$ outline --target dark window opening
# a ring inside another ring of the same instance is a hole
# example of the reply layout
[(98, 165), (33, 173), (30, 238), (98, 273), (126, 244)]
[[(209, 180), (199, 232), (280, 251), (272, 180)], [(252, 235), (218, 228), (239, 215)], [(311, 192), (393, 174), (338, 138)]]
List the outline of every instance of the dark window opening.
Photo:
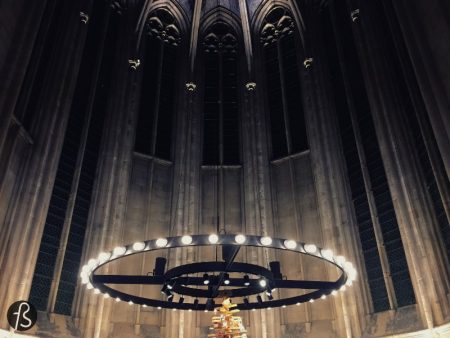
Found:
[[(272, 156), (276, 159), (304, 151), (309, 148), (307, 137), (302, 98), (302, 93), (300, 75), (300, 70), (297, 53), (298, 49), (293, 21), (289, 14), (283, 8), (274, 8), (267, 16), (261, 32), (261, 40), (264, 46), (264, 60), (266, 76), (266, 86), (268, 93), (268, 104), (272, 146)], [(276, 35), (267, 28), (273, 26), (281, 28), (271, 28), (280, 30)], [(273, 38), (278, 34), (280, 38)]]
[[(77, 158), (81, 149), (81, 139), (87, 118), (89, 91), (90, 93), (95, 63), (91, 61), (97, 59), (99, 51), (98, 45), (103, 36), (101, 27), (104, 23), (108, 7), (100, 2), (96, 2), (90, 25), (68, 122), (49, 207), (39, 251), (29, 299), (35, 305), (38, 310), (46, 311), (59, 247), (75, 173)], [(85, 151), (81, 166), (80, 177), (77, 188), (67, 245), (64, 255), (60, 280), (57, 293), (54, 311), (61, 314), (70, 315), (78, 274), (83, 245), (84, 237), (97, 164), (104, 119), (107, 112), (107, 103), (111, 81), (111, 76), (120, 22), (120, 16), (115, 13), (111, 15), (107, 36), (104, 43), (103, 58), (90, 120)]]
[[(175, 34), (171, 40), (165, 41), (158, 30), (161, 28), (151, 26), (152, 21), (151, 19), (149, 28), (151, 33), (147, 39), (143, 66), (144, 70), (141, 93), (140, 106), (135, 142), (135, 150), (140, 153), (157, 157), (162, 159), (171, 160), (172, 154), (173, 127), (175, 110), (175, 93), (178, 54), (179, 35)], [(164, 10), (159, 10), (154, 16), (159, 16), (164, 23), (173, 25), (174, 20), (170, 13)]]
[[(399, 307), (415, 303), (415, 298), (402, 241), (389, 188), (371, 113), (364, 82), (355, 46), (352, 39), (340, 40), (342, 55), (347, 67), (347, 79), (355, 111), (355, 118), (361, 137), (361, 144), (366, 163), (369, 181), (377, 214), (372, 216), (368, 201), (368, 193), (365, 188), (363, 175), (345, 89), (345, 85), (339, 62), (338, 54), (329, 12), (323, 15), (322, 26), (325, 31), (323, 35), (327, 38), (327, 54), (332, 81), (342, 143), (346, 162), (350, 185), (359, 231), (367, 274), (369, 286), (375, 312), (386, 310), (390, 307), (371, 216), (377, 217), (380, 225), (387, 258), (392, 278), (396, 300)], [(339, 36), (349, 37), (353, 36), (347, 11), (344, 6), (335, 6), (336, 25), (339, 29)]]
[(217, 23), (210, 30), (204, 38), (205, 51), (204, 56), (204, 74), (205, 78), (203, 142), (203, 165), (234, 165), (240, 163), (240, 155), (239, 148), (240, 142), (238, 96), (237, 86), (238, 82), (238, 59), (237, 43), (228, 25)]

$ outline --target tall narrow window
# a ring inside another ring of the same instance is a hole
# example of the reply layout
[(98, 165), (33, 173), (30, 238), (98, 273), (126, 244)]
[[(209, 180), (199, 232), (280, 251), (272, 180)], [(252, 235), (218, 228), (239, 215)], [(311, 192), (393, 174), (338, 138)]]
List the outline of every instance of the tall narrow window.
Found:
[(306, 150), (308, 146), (301, 93), (300, 72), (297, 53), (298, 47), (294, 22), (289, 12), (280, 7), (276, 7), (267, 14), (261, 30), (260, 39), (263, 46), (264, 59), (266, 74), (266, 85), (268, 93), (268, 101), (270, 120), (273, 158), (279, 158)]
[[(102, 27), (106, 20), (108, 6), (101, 2), (96, 2), (93, 12), (73, 100), (51, 198), (37, 260), (30, 293), (30, 301), (40, 310), (44, 311), (49, 310), (61, 314), (70, 315), (78, 274), (95, 175), (104, 120), (107, 112), (107, 105), (117, 39), (120, 26), (120, 15), (113, 10), (110, 15), (108, 28), (104, 43), (103, 50), (97, 46), (104, 36)], [(95, 67), (95, 60), (99, 58), (103, 51), (103, 57), (94, 98), (92, 112), (88, 120), (88, 108), (90, 104), (89, 99)], [(57, 257), (59, 257), (58, 249), (62, 240), (62, 234), (64, 226), (69, 226), (67, 241), (63, 254), (61, 267), (56, 267)], [(56, 269), (60, 269), (60, 277), (54, 304), (49, 304), (49, 297)], [(78, 180), (76, 177), (77, 159), (82, 157), (80, 171)], [(83, 149), (82, 136), (86, 127), (88, 130), (86, 144)], [(73, 193), (76, 197), (71, 209), (68, 203)]]
[(204, 105), (203, 163), (207, 165), (226, 165), (239, 164), (239, 115), (238, 111), (237, 76), (238, 62), (237, 55), (238, 45), (235, 33), (228, 24), (217, 22), (206, 31), (203, 41), (204, 48), (205, 82)]
[(148, 23), (148, 35), (143, 66), (145, 71), (142, 84), (140, 110), (135, 142), (135, 151), (167, 160), (171, 160), (172, 134), (175, 106), (175, 92), (177, 61), (177, 47), (180, 42), (180, 33), (175, 20), (171, 13), (164, 9), (158, 9), (149, 16)]
[[(321, 25), (326, 42), (327, 53), (332, 82), (341, 137), (359, 233), (366, 269), (369, 287), (375, 312), (393, 309), (415, 303), (415, 297), (393, 203), (382, 159), (362, 74), (354, 43), (351, 38), (352, 34), (348, 15), (344, 6), (335, 6), (334, 18), (337, 23), (333, 26), (329, 11), (322, 14)], [(340, 58), (346, 62), (344, 67), (339, 62)], [(340, 49), (335, 45), (339, 41)]]

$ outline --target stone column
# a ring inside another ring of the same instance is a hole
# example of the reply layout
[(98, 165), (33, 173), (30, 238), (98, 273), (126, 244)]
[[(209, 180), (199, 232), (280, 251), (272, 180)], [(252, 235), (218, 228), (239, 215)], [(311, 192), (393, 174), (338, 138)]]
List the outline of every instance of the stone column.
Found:
[[(121, 29), (119, 34), (117, 52), (109, 57), (114, 57), (114, 73), (111, 80), (111, 87), (107, 102), (108, 108), (106, 113), (99, 159), (85, 237), (82, 264), (89, 258), (97, 257), (100, 252), (110, 250), (117, 245), (123, 245), (122, 239), (126, 226), (124, 222), (129, 182), (131, 171), (137, 113), (138, 92), (136, 88), (140, 75), (139, 67), (135, 71), (127, 64), (135, 42), (128, 37), (133, 36), (136, 18), (134, 12), (130, 9), (126, 10), (120, 9), (122, 17)], [(79, 318), (79, 327), (85, 337), (108, 337), (110, 328), (110, 317), (114, 300), (104, 298), (94, 294), (81, 285), (77, 293), (76, 306), (74, 310), (74, 316)], [(114, 273), (113, 269), (108, 267), (103, 273)]]
[(42, 1), (31, 3), (23, 1), (12, 1), (0, 3), (0, 20), (2, 23), (0, 27), (0, 32), (6, 36), (2, 37), (0, 60), (0, 77), (2, 80), (0, 84), (0, 156), (2, 156), (4, 144), (13, 120), (14, 112), (31, 56), (36, 39), (41, 26), (45, 24), (46, 18), (42, 18), (48, 1)]
[[(247, 67), (254, 70), (247, 76), (242, 76), (240, 84), (241, 119), (242, 139), (242, 160), (243, 166), (242, 171), (243, 201), (244, 205), (243, 220), (244, 227), (243, 231), (247, 234), (277, 236), (272, 211), (272, 198), (269, 155), (267, 134), (265, 96), (267, 92), (264, 83), (264, 72), (256, 72), (256, 69), (263, 69), (262, 61), (251, 65)], [(261, 310), (244, 313), (251, 326), (247, 329), (254, 335), (260, 337), (282, 337), (281, 326), (281, 309)], [(248, 248), (246, 258), (249, 263), (267, 266), (267, 262), (277, 258), (265, 250), (264, 255), (260, 255), (256, 249)], [(261, 60), (260, 48), (256, 48), (254, 56), (256, 60)], [(256, 88), (251, 84), (255, 80)], [(255, 45), (260, 40), (254, 39)]]
[[(332, 92), (331, 83), (327, 69), (326, 56), (327, 51), (323, 43), (323, 35), (320, 25), (320, 19), (316, 8), (310, 7), (303, 14), (305, 19), (307, 48), (305, 52), (305, 58), (312, 58), (313, 62), (308, 68), (304, 67), (303, 72), (303, 99), (312, 167), (315, 180), (318, 208), (323, 238), (323, 246), (332, 250), (346, 257), (355, 264), (357, 271), (362, 271), (363, 267), (357, 226), (353, 215), (352, 203), (347, 182), (344, 159), (337, 128), (337, 122)], [(333, 298), (336, 322), (335, 328), (339, 337), (361, 337), (365, 321), (364, 315), (365, 309), (363, 299), (366, 292), (364, 282), (358, 280), (353, 287)]]
[(436, 0), (421, 0), (412, 2), (404, 0), (392, 1), (408, 51), (420, 87), (439, 148), (443, 159), (448, 177), (450, 177), (450, 89), (448, 78), (450, 74), (450, 49), (446, 39), (450, 34), (450, 9), (446, 1)]
[[(66, 18), (65, 22), (55, 42), (59, 48), (55, 49), (51, 57), (53, 67), (52, 72), (47, 73), (45, 80), (42, 84), (42, 93), (37, 105), (34, 109), (36, 118), (32, 126), (33, 146), (29, 157), (24, 158), (22, 165), (25, 169), (23, 175), (23, 179), (18, 187), (15, 200), (10, 201), (9, 211), (6, 220), (11, 231), (7, 234), (5, 251), (8, 259), (2, 261), (0, 268), (0, 309), (2, 313), (6, 313), (8, 306), (14, 301), (21, 299), (27, 299), (33, 276), (34, 269), (53, 185), (74, 89), (82, 52), (86, 30), (79, 17), (80, 5), (75, 3), (68, 3), (60, 14)], [(1, 325), (6, 326), (6, 318), (1, 318)], [(13, 108), (14, 104), (8, 107)]]
[(446, 268), (442, 263), (442, 257), (436, 244), (438, 236), (434, 217), (431, 213), (430, 198), (426, 189), (412, 141), (413, 136), (406, 127), (405, 116), (413, 112), (408, 111), (407, 100), (411, 100), (402, 86), (401, 70), (396, 67), (396, 52), (389, 43), (390, 32), (384, 19), (383, 4), (379, 2), (362, 1), (360, 11), (360, 19), (353, 27), (364, 76), (375, 127), (400, 230), (412, 281), (420, 314), (425, 326), (430, 329), (443, 322), (444, 317), (448, 314), (448, 302), (446, 296), (448, 289), (448, 277), (445, 273)]
[[(403, 1), (392, 1), (392, 11), (390, 15), (398, 20), (399, 29), (391, 29), (402, 41), (402, 45), (410, 59), (412, 67), (404, 70), (406, 76), (417, 81), (412, 87), (424, 102), (415, 110), (439, 190), (448, 219), (450, 219), (450, 195), (449, 188), (450, 166), (450, 86), (446, 80), (450, 74), (450, 48), (442, 39), (450, 34), (450, 10), (444, 1), (435, 0), (410, 3)], [(436, 138), (437, 148), (432, 140), (432, 138)], [(425, 104), (424, 110), (420, 108)]]

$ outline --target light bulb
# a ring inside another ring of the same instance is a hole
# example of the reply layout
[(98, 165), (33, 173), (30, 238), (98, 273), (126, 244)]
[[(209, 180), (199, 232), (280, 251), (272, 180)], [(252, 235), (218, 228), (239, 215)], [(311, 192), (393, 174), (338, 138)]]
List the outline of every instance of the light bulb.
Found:
[(209, 235), (208, 239), (211, 244), (215, 244), (217, 243), (219, 239), (218, 235), (214, 234), (210, 234), (212, 235)]
[(116, 247), (113, 251), (114, 256), (120, 256), (124, 254), (125, 254), (126, 250), (126, 248), (121, 246), (117, 246), (119, 247)]
[(345, 263), (346, 261), (345, 257), (341, 256), (337, 256), (336, 258), (335, 256), (335, 262), (342, 267)]
[(297, 244), (296, 241), (292, 240), (285, 240), (284, 242), (284, 246), (288, 249), (292, 250), (296, 248)]
[(259, 282), (259, 285), (262, 287), (266, 287), (267, 285), (267, 281), (265, 279), (261, 279)]
[(317, 249), (316, 245), (312, 244), (308, 244), (304, 245), (304, 248), (306, 252), (311, 254), (316, 252), (317, 250)]
[(101, 263), (105, 262), (110, 258), (111, 254), (106, 252), (101, 252), (103, 253), (100, 253), (98, 257), (98, 261), (102, 262)]
[(168, 241), (166, 238), (158, 238), (155, 243), (157, 247), (165, 247), (167, 245)]
[(261, 240), (260, 239), (262, 245), (268, 246), (272, 244), (272, 238), (268, 236), (264, 236), (266, 237), (262, 237)]
[(89, 263), (87, 264), (91, 270), (96, 267), (97, 263), (97, 260), (95, 259), (91, 259), (87, 262)]
[(188, 235), (186, 235), (181, 238), (181, 242), (185, 245), (190, 245), (192, 242), (192, 237)]
[(321, 251), (323, 257), (328, 260), (332, 260), (333, 258), (333, 251), (328, 249), (324, 250)]
[(145, 247), (145, 243), (143, 242), (137, 242), (133, 244), (133, 250), (138, 251), (140, 251), (144, 249)]
[(235, 236), (235, 240), (238, 244), (242, 244), (246, 241), (246, 237), (244, 235), (240, 234), (239, 234)]

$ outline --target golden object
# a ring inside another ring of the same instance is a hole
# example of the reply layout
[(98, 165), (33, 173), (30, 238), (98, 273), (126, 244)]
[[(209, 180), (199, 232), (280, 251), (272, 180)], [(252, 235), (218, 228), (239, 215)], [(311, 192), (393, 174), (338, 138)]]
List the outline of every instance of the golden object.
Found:
[(247, 332), (242, 322), (242, 318), (238, 316), (233, 316), (240, 311), (234, 308), (238, 305), (231, 303), (231, 299), (227, 298), (222, 302), (222, 306), (217, 310), (215, 310), (215, 314), (212, 318), (212, 325), (209, 329), (215, 333), (208, 334), (208, 337), (225, 338), (247, 338), (246, 332)]

